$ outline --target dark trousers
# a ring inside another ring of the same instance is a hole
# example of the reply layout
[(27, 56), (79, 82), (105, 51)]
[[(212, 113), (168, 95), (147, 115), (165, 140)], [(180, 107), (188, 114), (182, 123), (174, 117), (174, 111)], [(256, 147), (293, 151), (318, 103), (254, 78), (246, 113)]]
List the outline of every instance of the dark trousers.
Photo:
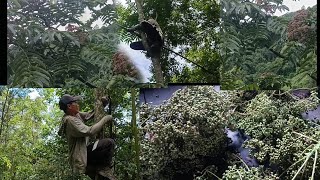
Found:
[(94, 179), (97, 172), (100, 169), (108, 166), (111, 167), (112, 163), (112, 159), (115, 147), (115, 143), (113, 139), (107, 138), (99, 140), (98, 144), (95, 150), (92, 151), (93, 145), (95, 144), (89, 144), (91, 145), (87, 146), (87, 163), (86, 174), (92, 179)]

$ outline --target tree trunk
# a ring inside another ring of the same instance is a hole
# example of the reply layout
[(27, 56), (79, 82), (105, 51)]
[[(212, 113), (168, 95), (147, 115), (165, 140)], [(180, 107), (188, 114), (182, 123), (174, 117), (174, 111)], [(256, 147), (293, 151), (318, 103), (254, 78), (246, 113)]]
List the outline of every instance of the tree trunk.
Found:
[[(95, 99), (94, 112), (95, 110), (94, 121), (96, 123), (98, 122), (106, 115), (106, 111), (105, 113), (104, 108), (100, 99), (105, 96), (107, 96), (107, 89), (101, 88), (96, 88), (94, 92), (95, 94)], [(105, 126), (97, 136), (97, 138), (101, 139), (104, 138), (105, 132)]]
[[(14, 98), (14, 95), (12, 94), (11, 93), (9, 88), (8, 87), (6, 94), (6, 98), (2, 113), (1, 122), (2, 124), (3, 122), (1, 129), (1, 133), (0, 137), (3, 136), (4, 138), (5, 139), (1, 140), (5, 146), (7, 143), (8, 130), (10, 117), (9, 116), (9, 112), (12, 102)], [(3, 134), (4, 133), (6, 134)]]
[(0, 132), (0, 138), (3, 130), (3, 129), (5, 121), (5, 117), (6, 113), (5, 114), (6, 106), (8, 99), (9, 88), (8, 88), (6, 93), (4, 94), (6, 95), (5, 100), (3, 103), (1, 116)]

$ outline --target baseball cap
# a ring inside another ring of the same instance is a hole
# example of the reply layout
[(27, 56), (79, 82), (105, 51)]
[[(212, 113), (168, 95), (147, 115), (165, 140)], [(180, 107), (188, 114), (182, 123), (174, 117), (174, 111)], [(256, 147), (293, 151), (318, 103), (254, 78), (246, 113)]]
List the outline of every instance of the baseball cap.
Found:
[(72, 96), (68, 94), (63, 95), (60, 99), (59, 104), (61, 110), (64, 110), (66, 107), (66, 105), (72, 102), (78, 101), (82, 100), (81, 96)]

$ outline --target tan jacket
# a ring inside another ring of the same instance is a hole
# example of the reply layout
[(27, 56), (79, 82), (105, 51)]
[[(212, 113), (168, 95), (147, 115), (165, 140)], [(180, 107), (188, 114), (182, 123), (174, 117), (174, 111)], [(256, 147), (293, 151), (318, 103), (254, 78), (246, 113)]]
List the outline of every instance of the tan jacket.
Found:
[(97, 123), (92, 126), (88, 126), (83, 123), (92, 118), (94, 112), (86, 113), (80, 112), (75, 116), (67, 115), (65, 114), (62, 118), (61, 125), (58, 134), (66, 137), (69, 149), (69, 162), (72, 168), (73, 172), (78, 173), (85, 173), (87, 164), (87, 144), (90, 136), (92, 136), (100, 131), (105, 123), (113, 117), (109, 116), (106, 116)]

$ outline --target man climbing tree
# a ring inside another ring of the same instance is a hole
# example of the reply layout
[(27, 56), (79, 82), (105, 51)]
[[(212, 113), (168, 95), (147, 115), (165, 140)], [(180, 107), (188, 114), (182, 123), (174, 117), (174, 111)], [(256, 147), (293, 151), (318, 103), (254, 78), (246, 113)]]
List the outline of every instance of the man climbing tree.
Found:
[[(153, 67), (155, 74), (155, 78), (157, 86), (157, 87), (161, 87), (164, 86), (164, 82), (163, 73), (161, 68), (160, 59), (160, 53), (156, 54), (152, 54), (151, 57)], [(144, 21), (143, 7), (142, 9), (143, 2), (138, 0), (135, 0), (135, 3), (137, 7), (138, 17), (138, 19), (141, 25), (145, 20)], [(141, 38), (143, 46), (147, 51), (148, 52), (150, 52), (150, 48), (148, 44), (147, 38), (145, 33), (140, 33)], [(162, 31), (161, 34), (162, 36)]]
[[(160, 54), (163, 44), (164, 39), (163, 38), (163, 34), (161, 29), (159, 25), (156, 20), (152, 19), (147, 20), (149, 21), (143, 21), (139, 24), (129, 29), (130, 32), (133, 32), (137, 30), (143, 32), (146, 36), (147, 43), (149, 47), (149, 51), (147, 51), (147, 56), (151, 57), (160, 56)], [(147, 50), (147, 48), (145, 48), (141, 40), (137, 42), (134, 42), (130, 44), (130, 47), (135, 50)]]
[(94, 117), (94, 111), (88, 113), (80, 112), (78, 102), (82, 98), (79, 96), (73, 96), (66, 94), (61, 97), (59, 103), (60, 109), (64, 111), (64, 114), (58, 134), (64, 137), (66, 137), (69, 149), (69, 162), (71, 166), (74, 173), (80, 174), (84, 174), (88, 175), (91, 179), (108, 180), (116, 180), (116, 177), (113, 175), (111, 167), (112, 165), (112, 157), (114, 152), (115, 144), (113, 139), (107, 138), (101, 139), (97, 141), (93, 144), (88, 144), (89, 136), (92, 137), (100, 132), (104, 124), (111, 124), (113, 120), (112, 115), (107, 115), (103, 117), (100, 121), (91, 126), (84, 125), (84, 122), (88, 121)]

